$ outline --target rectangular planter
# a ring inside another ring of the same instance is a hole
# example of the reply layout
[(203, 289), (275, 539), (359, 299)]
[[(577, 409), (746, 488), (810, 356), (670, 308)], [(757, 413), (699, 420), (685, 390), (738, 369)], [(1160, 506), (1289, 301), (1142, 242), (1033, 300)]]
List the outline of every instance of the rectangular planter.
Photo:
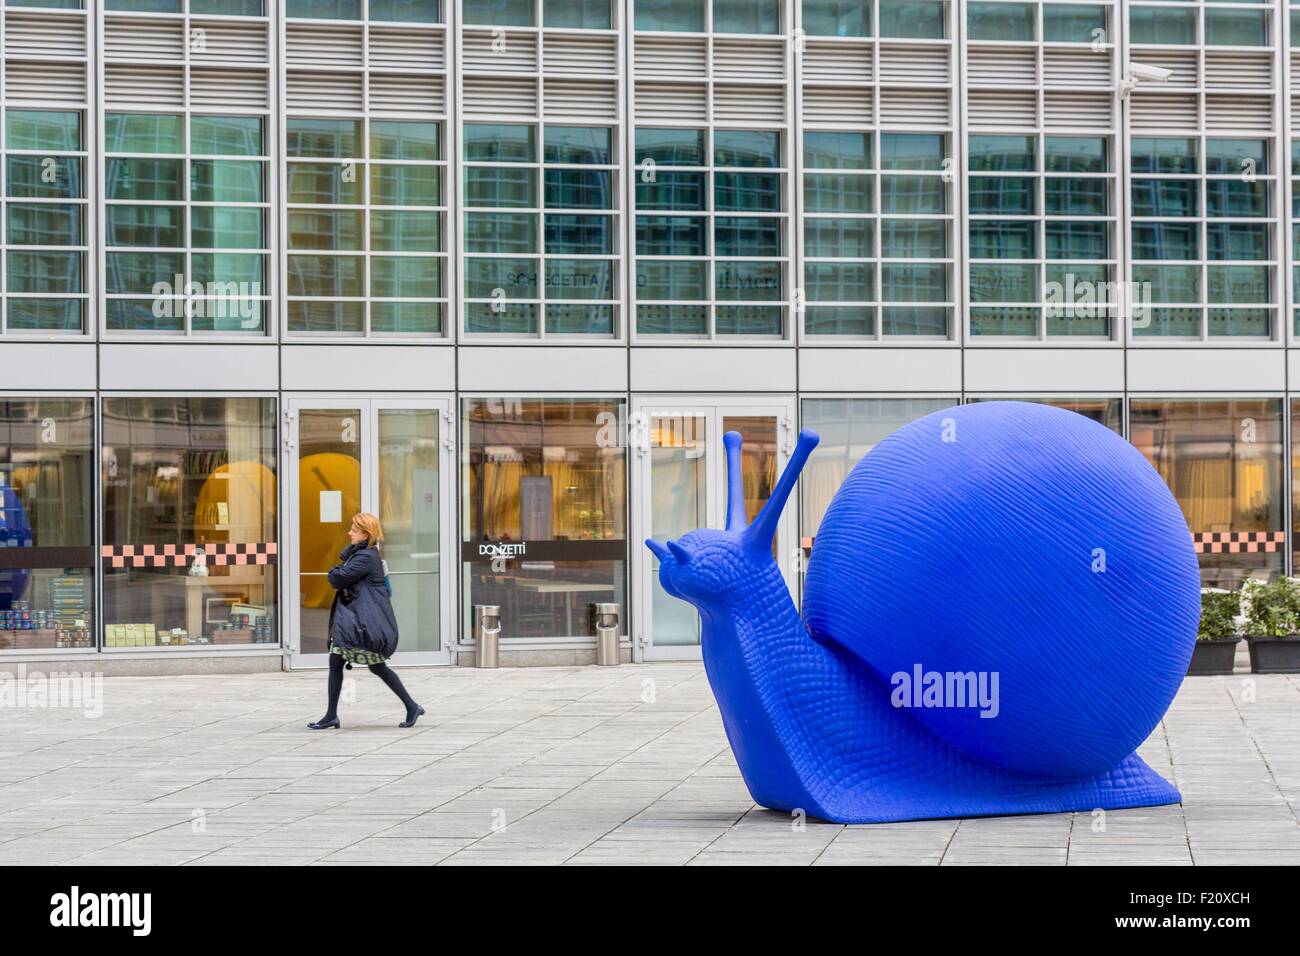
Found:
[(1231, 674), (1233, 670), (1235, 654), (1240, 638), (1230, 637), (1228, 638), (1198, 639), (1194, 645), (1194, 652), (1187, 672), (1188, 676), (1226, 674)]
[(1293, 635), (1286, 637), (1247, 637), (1252, 673), (1300, 673), (1300, 636)]

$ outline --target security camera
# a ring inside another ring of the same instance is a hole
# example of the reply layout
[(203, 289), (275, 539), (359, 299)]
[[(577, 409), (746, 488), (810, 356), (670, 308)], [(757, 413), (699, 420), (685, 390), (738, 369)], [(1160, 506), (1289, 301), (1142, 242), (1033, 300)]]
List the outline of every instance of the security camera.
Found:
[(1120, 87), (1121, 98), (1127, 98), (1141, 82), (1168, 83), (1175, 71), (1166, 68), (1135, 62), (1129, 62), (1127, 74), (1121, 82)]
[(1173, 75), (1173, 70), (1152, 65), (1135, 62), (1130, 62), (1128, 68), (1128, 76), (1141, 81), (1149, 81), (1163, 83), (1168, 82)]

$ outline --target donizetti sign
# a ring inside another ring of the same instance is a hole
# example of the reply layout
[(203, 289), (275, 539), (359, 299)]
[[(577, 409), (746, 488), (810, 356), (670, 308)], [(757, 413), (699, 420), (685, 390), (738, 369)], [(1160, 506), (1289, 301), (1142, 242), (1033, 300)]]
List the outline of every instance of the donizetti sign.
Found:
[(509, 543), (504, 541), (495, 543), (480, 543), (478, 552), (480, 556), (490, 558), (501, 557), (505, 558), (523, 556), (526, 552), (526, 542)]

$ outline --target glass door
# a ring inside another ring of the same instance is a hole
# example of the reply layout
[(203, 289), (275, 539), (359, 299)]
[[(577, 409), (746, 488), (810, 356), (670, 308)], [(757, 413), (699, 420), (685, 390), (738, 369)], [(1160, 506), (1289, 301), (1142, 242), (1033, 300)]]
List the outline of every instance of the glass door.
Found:
[[(650, 536), (663, 543), (698, 527), (722, 528), (725, 522), (725, 459), (721, 437), (729, 430), (742, 434), (742, 469), (747, 517), (754, 518), (764, 505), (792, 448), (794, 408), (791, 402), (766, 400), (718, 402), (643, 399), (634, 406), (632, 443), (636, 458), (634, 496), (638, 544)], [(635, 645), (640, 660), (697, 659), (700, 654), (699, 616), (693, 607), (667, 594), (658, 581), (659, 560), (642, 546), (632, 549), (636, 584)], [(789, 554), (795, 540), (794, 509), (787, 509), (773, 545), (775, 555)], [(783, 574), (793, 586), (792, 562), (781, 562)]]
[(289, 577), (293, 592), (287, 639), (293, 667), (325, 666), (329, 645), (328, 620), (334, 592), (326, 577), (348, 542), (347, 531), (353, 515), (364, 510), (378, 515), (386, 533), (382, 553), (388, 567), (401, 640), (393, 664), (450, 664), (448, 613), (450, 598), (449, 487), (452, 447), (448, 400), (374, 399), (299, 399), (289, 403), (286, 425), (288, 466), (291, 482), (289, 515), (293, 516)]

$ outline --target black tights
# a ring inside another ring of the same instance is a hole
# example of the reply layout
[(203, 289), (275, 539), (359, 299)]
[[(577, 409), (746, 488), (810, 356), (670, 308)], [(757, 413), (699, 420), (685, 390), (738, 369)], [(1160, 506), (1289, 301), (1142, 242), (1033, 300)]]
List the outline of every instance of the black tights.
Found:
[[(322, 720), (331, 720), (337, 717), (337, 708), (342, 687), (344, 670), (346, 662), (340, 654), (329, 653), (328, 701), (328, 709)], [(406, 690), (397, 673), (385, 663), (368, 665), (370, 672), (380, 678), (405, 706), (408, 719), (414, 714), (418, 706)]]

